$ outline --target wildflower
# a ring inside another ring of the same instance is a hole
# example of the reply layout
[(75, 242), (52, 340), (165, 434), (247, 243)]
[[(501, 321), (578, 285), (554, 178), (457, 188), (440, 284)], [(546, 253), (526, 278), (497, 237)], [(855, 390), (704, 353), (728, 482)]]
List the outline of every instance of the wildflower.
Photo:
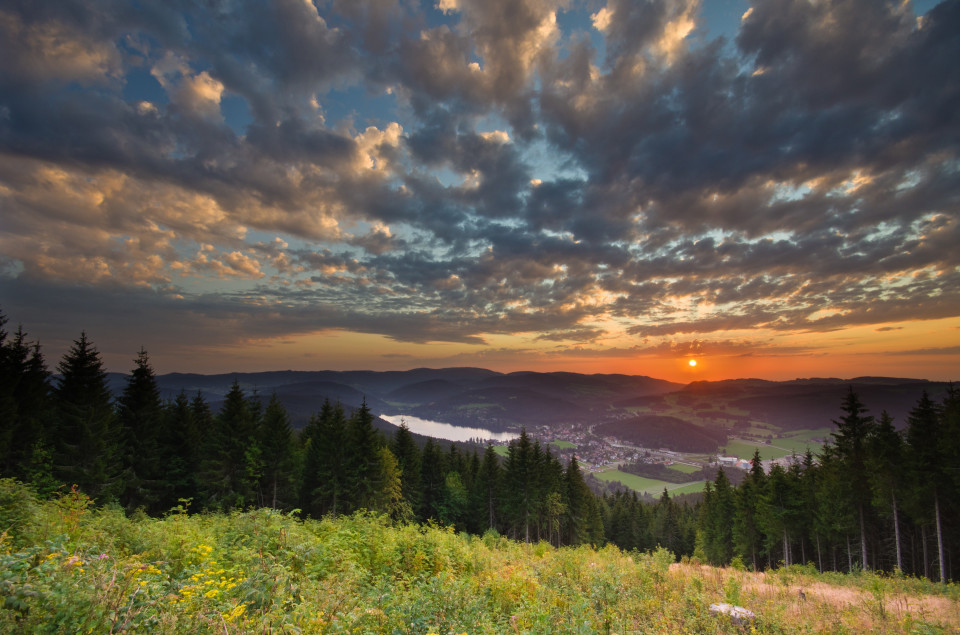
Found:
[(98, 559), (101, 560), (108, 558), (108, 555), (105, 553), (101, 553), (100, 555), (99, 553)]

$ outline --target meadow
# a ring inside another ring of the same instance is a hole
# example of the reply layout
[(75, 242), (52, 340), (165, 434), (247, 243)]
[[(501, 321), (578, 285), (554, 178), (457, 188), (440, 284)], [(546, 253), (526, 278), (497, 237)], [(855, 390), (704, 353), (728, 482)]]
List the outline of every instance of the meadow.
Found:
[[(916, 633), (955, 632), (960, 625), (960, 588), (911, 578), (878, 576), (870, 573), (820, 575), (808, 565), (755, 574), (740, 567), (714, 568), (689, 560), (677, 564), (667, 550), (630, 554), (612, 546), (563, 548), (514, 542), (493, 533), (474, 538), (436, 525), (396, 525), (370, 514), (310, 521), (267, 509), (221, 514), (187, 514), (183, 507), (159, 519), (126, 515), (116, 507), (93, 508), (83, 494), (71, 491), (54, 500), (38, 501), (27, 487), (6, 479), (0, 482), (0, 592), (0, 631), (7, 633), (412, 633), (417, 634), (544, 633), (851, 633), (855, 632)], [(750, 627), (739, 627), (707, 610), (711, 603), (726, 601), (752, 609), (758, 615)]]

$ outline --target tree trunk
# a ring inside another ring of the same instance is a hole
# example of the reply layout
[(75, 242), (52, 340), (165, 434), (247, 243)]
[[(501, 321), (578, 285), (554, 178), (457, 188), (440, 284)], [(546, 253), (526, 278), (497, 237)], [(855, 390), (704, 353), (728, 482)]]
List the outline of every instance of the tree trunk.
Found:
[(790, 562), (789, 545), (787, 532), (785, 527), (783, 533), (783, 539), (784, 561), (784, 566), (790, 566)]
[(850, 540), (848, 534), (846, 537), (847, 548), (848, 566), (848, 573), (852, 572), (853, 562), (852, 558), (852, 554), (850, 546)]
[(819, 535), (817, 532), (816, 536), (817, 548), (817, 552), (819, 572), (821, 573), (823, 572), (822, 557), (820, 541)]
[(896, 494), (892, 492), (892, 502), (893, 518), (895, 538), (896, 548), (896, 565), (898, 570), (903, 571), (900, 530), (898, 519), (898, 510)]
[(924, 577), (930, 580), (929, 569), (929, 561), (927, 549), (926, 525), (922, 525), (921, 528), (922, 554), (923, 552), (923, 563)]
[(862, 568), (864, 571), (868, 570), (867, 549), (863, 505), (859, 505), (859, 515), (861, 538), (861, 546)]
[(934, 489), (935, 514), (939, 565), (939, 576), (941, 582), (945, 582), (945, 563), (940, 512), (938, 495), (936, 489)]

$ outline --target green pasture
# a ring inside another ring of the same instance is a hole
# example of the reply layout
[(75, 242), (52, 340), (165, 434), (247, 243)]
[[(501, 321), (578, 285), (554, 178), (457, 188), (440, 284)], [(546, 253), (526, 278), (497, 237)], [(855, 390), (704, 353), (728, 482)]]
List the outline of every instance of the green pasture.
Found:
[(766, 460), (780, 458), (791, 454), (791, 451), (782, 449), (774, 446), (739, 440), (732, 440), (727, 443), (725, 452), (727, 456), (734, 456), (746, 460), (752, 459), (755, 450), (759, 448), (761, 460)]
[(577, 445), (567, 441), (559, 440), (553, 440), (550, 444), (560, 449), (576, 449)]
[(686, 474), (690, 474), (699, 471), (700, 468), (685, 464), (675, 463), (668, 466), (669, 468)]
[(613, 469), (595, 473), (595, 477), (605, 482), (618, 481), (627, 487), (641, 493), (649, 494), (655, 496), (662, 493), (665, 487), (671, 494), (687, 493), (687, 489), (693, 487), (692, 491), (702, 491), (703, 482), (697, 482), (678, 485), (655, 479), (647, 478)]

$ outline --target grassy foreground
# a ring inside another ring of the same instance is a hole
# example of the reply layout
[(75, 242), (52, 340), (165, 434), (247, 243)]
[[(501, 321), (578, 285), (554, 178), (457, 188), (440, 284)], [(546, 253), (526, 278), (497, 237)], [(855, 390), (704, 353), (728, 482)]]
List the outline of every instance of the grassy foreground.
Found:
[[(555, 549), (546, 544), (522, 545), (493, 534), (475, 538), (432, 526), (394, 526), (379, 518), (366, 515), (306, 522), (267, 509), (233, 514), (172, 514), (163, 519), (127, 518), (119, 509), (92, 509), (82, 494), (68, 494), (56, 501), (38, 502), (26, 487), (0, 480), (0, 632), (17, 633), (438, 633), (770, 633), (869, 632), (914, 633), (956, 632), (960, 623), (960, 588), (870, 574), (820, 576), (810, 568), (794, 567), (764, 574), (675, 562), (669, 552), (625, 553), (614, 547)], [(738, 627), (708, 612), (709, 604), (728, 600), (758, 613), (752, 627)]]

